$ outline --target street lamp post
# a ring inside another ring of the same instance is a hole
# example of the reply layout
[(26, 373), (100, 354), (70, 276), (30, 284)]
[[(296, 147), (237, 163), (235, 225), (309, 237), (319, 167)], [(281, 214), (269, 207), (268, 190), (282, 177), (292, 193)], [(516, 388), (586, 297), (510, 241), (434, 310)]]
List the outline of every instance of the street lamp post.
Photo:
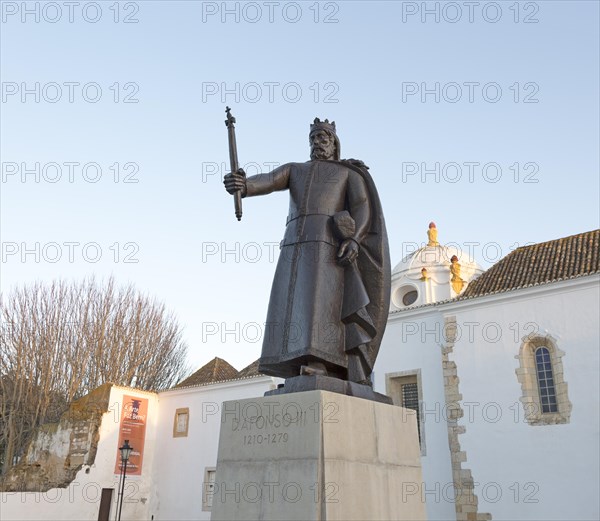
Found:
[(123, 446), (119, 448), (121, 455), (121, 467), (122, 473), (121, 475), (119, 495), (120, 496), (119, 501), (117, 512), (117, 521), (121, 521), (121, 514), (123, 501), (125, 481), (126, 477), (127, 463), (131, 453), (133, 449), (129, 444), (129, 440), (125, 440)]

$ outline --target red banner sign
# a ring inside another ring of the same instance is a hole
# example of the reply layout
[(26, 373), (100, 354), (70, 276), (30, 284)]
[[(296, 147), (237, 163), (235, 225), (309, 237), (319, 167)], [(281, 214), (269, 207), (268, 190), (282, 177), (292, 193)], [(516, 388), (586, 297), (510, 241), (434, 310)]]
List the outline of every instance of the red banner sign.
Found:
[(118, 448), (124, 445), (125, 440), (129, 440), (129, 444), (133, 449), (127, 463), (127, 475), (141, 475), (148, 406), (148, 399), (125, 395), (123, 397), (116, 462), (115, 467), (115, 474), (120, 474), (122, 469), (121, 453)]

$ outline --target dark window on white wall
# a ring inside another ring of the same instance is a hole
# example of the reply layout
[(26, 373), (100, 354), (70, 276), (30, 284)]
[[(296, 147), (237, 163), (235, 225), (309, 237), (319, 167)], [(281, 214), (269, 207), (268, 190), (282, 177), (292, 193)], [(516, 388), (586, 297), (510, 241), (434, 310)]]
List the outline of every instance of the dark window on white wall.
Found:
[(420, 424), (419, 397), (418, 389), (418, 385), (415, 381), (414, 383), (409, 383), (401, 384), (402, 404), (403, 407), (414, 410), (416, 411), (417, 419), (417, 424), (419, 436), (419, 441), (421, 441)]
[(416, 412), (417, 429), (421, 451), (421, 455), (426, 455), (425, 436), (425, 427), (420, 407), (423, 402), (421, 371), (419, 368), (414, 370), (386, 374), (386, 394), (392, 398), (394, 405), (398, 405)]
[(541, 408), (543, 413), (553, 413), (558, 411), (557, 400), (551, 361), (549, 350), (545, 347), (538, 347), (535, 352), (536, 369)]
[(519, 366), (516, 370), (517, 379), (521, 385), (522, 394), (520, 400), (523, 406), (524, 419), (530, 425), (548, 425), (569, 423), (572, 406), (568, 396), (568, 386), (565, 380), (564, 368), (562, 359), (566, 354), (559, 349), (557, 342), (551, 335), (539, 336), (528, 336), (523, 337), (519, 353), (516, 357), (519, 362)]

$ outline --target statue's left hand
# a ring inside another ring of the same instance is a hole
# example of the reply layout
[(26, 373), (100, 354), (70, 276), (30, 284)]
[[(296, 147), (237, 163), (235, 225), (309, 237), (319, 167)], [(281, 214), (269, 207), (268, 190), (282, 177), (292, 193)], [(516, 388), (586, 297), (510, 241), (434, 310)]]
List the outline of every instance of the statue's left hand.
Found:
[(359, 246), (355, 240), (351, 239), (345, 239), (341, 244), (337, 255), (338, 259), (338, 263), (342, 265), (347, 265), (351, 263), (355, 260), (358, 255), (359, 251)]

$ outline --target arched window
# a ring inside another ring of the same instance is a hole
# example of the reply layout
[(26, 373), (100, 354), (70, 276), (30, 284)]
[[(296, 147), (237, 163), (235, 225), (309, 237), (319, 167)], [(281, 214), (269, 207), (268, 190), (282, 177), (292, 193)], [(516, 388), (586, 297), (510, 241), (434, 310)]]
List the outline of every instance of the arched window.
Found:
[(562, 424), (569, 422), (572, 406), (568, 398), (568, 386), (564, 379), (562, 357), (566, 354), (559, 350), (555, 340), (549, 335), (544, 336), (524, 337), (519, 353), (516, 357), (519, 361), (520, 367), (516, 370), (517, 378), (521, 385), (522, 393), (520, 400), (523, 406), (525, 420), (531, 425), (539, 425)]
[(552, 413), (558, 411), (555, 386), (554, 381), (550, 353), (547, 347), (543, 346), (535, 349), (535, 357), (538, 388), (540, 396), (541, 410), (542, 413)]

